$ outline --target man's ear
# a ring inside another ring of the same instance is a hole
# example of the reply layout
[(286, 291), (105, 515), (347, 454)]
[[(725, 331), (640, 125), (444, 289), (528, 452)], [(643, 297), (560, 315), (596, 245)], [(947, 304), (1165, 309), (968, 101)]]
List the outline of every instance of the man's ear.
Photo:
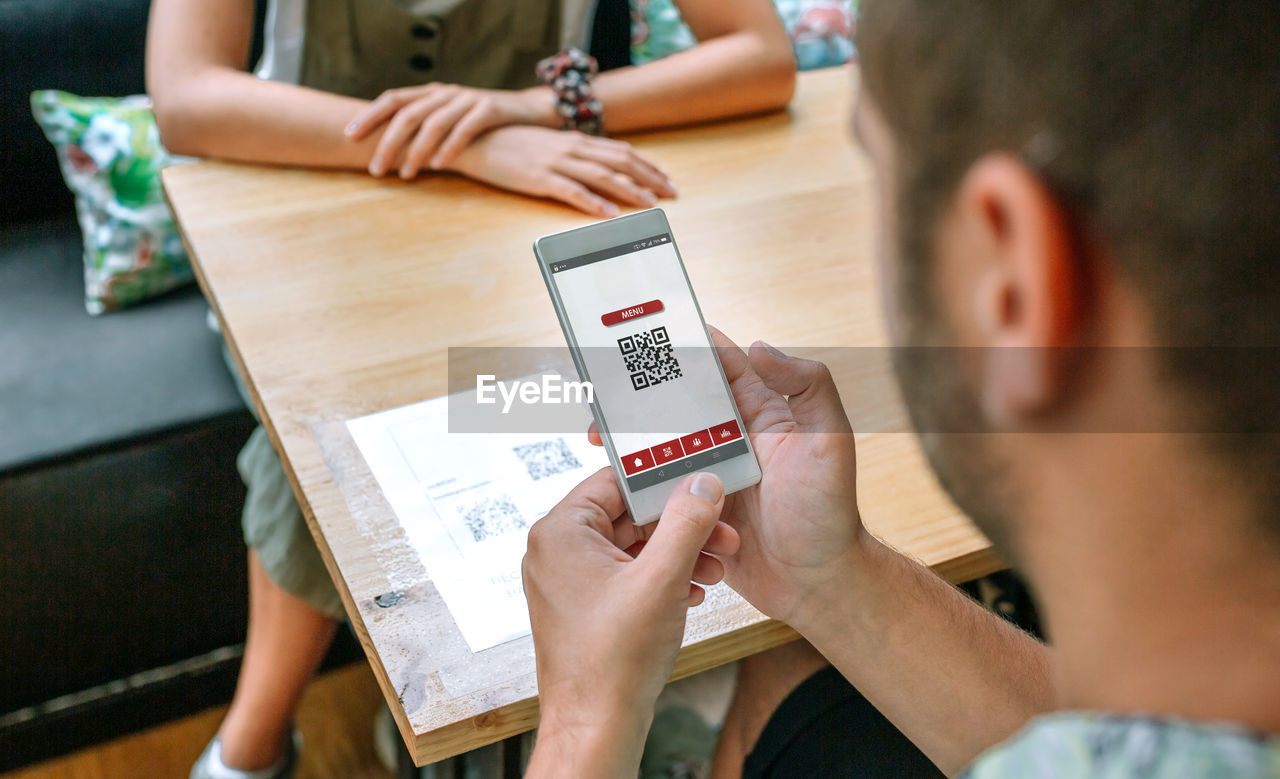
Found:
[(974, 290), (972, 317), (978, 340), (984, 347), (979, 391), (990, 420), (999, 428), (1015, 427), (1028, 418), (1042, 414), (1062, 399), (1071, 360), (1069, 347), (1079, 345), (1083, 334), (1087, 266), (1067, 210), (1032, 169), (1014, 155), (998, 153), (983, 157), (969, 169), (958, 190), (957, 211), (966, 232), (986, 254)]

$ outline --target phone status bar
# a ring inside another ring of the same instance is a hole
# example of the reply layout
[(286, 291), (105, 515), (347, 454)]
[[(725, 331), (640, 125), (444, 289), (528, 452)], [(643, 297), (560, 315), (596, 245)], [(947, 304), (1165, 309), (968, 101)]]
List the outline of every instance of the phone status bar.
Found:
[(574, 269), (586, 265), (643, 250), (673, 243), (670, 233), (662, 233), (588, 253), (577, 257), (548, 263), (548, 267), (553, 274)]

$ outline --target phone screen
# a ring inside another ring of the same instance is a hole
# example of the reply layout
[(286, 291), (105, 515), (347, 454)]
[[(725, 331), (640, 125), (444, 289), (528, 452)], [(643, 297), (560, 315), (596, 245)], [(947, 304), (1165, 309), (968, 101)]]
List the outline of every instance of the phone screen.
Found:
[[(598, 419), (613, 445), (628, 492), (636, 493), (674, 481), (693, 471), (706, 470), (743, 457), (749, 458), (750, 484), (758, 479), (758, 471), (737, 412), (670, 231), (647, 235), (573, 257), (545, 260), (554, 295), (558, 298), (569, 338), (576, 345), (582, 371), (593, 385)], [(727, 489), (735, 487), (721, 473)]]

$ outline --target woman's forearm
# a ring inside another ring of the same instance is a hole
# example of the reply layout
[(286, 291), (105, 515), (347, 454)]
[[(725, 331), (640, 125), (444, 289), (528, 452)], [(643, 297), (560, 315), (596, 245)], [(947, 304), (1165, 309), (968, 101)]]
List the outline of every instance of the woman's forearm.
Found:
[(263, 81), (242, 70), (247, 59), (253, 24), (253, 0), (152, 0), (146, 56), (147, 90), (152, 99), (162, 142), (173, 153), (255, 162), (326, 167), (366, 168), (379, 134), (375, 133), (358, 143), (343, 137), (344, 126), (365, 102), (277, 82)]
[(261, 80), (250, 74), (228, 68), (209, 67), (196, 74), (174, 80), (151, 94), (163, 144), (174, 153), (252, 162), (322, 167), (364, 169), (382, 132), (377, 132), (357, 142), (344, 137), (343, 127), (366, 102), (293, 85)]
[(601, 74), (595, 81), (596, 94), (603, 104), (606, 128), (612, 134), (709, 120), (778, 109), (786, 105), (795, 89), (795, 64), (789, 45), (782, 46), (753, 32), (739, 32), (712, 38), (689, 50), (637, 67), (629, 67)]

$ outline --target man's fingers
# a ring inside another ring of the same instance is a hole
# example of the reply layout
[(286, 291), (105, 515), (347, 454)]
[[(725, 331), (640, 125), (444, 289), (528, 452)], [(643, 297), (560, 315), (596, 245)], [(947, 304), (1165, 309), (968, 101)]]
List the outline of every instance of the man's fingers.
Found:
[(703, 472), (688, 477), (678, 486), (669, 499), (638, 561), (644, 567), (655, 574), (662, 584), (691, 581), (695, 563), (716, 525), (723, 506), (724, 490), (719, 478), (712, 474)]
[(613, 522), (613, 538), (615, 545), (633, 555), (638, 554), (638, 546), (642, 546), (650, 533), (646, 531), (646, 528), (652, 527), (652, 523), (644, 526), (637, 526), (631, 521), (630, 516), (624, 516)]
[(625, 504), (611, 470), (606, 467), (593, 474), (578, 485), (550, 511), (548, 515), (534, 525), (530, 532), (530, 544), (534, 543), (535, 530), (539, 536), (556, 535), (575, 524), (586, 525), (597, 531), (606, 539), (613, 542), (613, 522), (625, 513)]
[[(643, 525), (635, 525), (629, 516), (625, 514), (613, 522), (613, 539), (615, 544), (634, 556), (652, 535), (657, 526), (657, 522)], [(721, 521), (716, 524), (701, 551), (705, 554), (721, 557), (728, 557), (737, 553), (742, 542), (737, 530), (725, 522)]]
[(768, 386), (754, 370), (748, 355), (718, 329), (708, 326), (708, 330), (744, 422), (748, 433), (754, 435), (767, 432), (780, 432), (792, 425), (791, 411), (783, 397)]
[(725, 522), (721, 521), (716, 524), (702, 549), (704, 553), (722, 557), (732, 556), (739, 551), (741, 540), (737, 530)]
[(796, 423), (815, 432), (840, 433), (852, 432), (848, 419), (829, 369), (823, 363), (789, 356), (758, 340), (751, 346), (748, 356), (753, 370), (770, 390), (785, 396)]
[(746, 352), (721, 331), (711, 325), (707, 325), (707, 330), (713, 345), (716, 349), (727, 379), (731, 382), (752, 371)]
[(724, 579), (725, 571), (723, 563), (717, 558), (704, 554), (700, 554), (695, 561), (691, 578), (693, 582), (708, 586), (717, 584)]
[(588, 429), (587, 434), (589, 443), (595, 446), (603, 446), (603, 441), (598, 427), (593, 420)]

